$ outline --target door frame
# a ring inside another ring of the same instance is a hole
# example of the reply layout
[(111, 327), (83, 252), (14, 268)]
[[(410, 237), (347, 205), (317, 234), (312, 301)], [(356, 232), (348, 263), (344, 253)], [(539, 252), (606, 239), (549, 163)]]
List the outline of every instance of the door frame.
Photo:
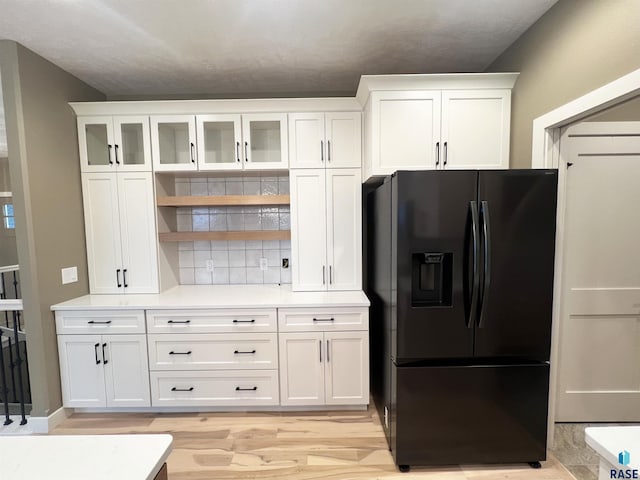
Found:
[(621, 77), (534, 119), (532, 133), (532, 168), (558, 168), (558, 184), (556, 254), (555, 258), (552, 317), (552, 331), (550, 385), (549, 398), (548, 445), (553, 445), (555, 416), (555, 400), (557, 384), (557, 364), (559, 344), (558, 340), (561, 315), (561, 303), (560, 298), (562, 293), (565, 231), (564, 224), (566, 205), (566, 169), (561, 168), (560, 145), (561, 129), (627, 100), (640, 95), (640, 68)]

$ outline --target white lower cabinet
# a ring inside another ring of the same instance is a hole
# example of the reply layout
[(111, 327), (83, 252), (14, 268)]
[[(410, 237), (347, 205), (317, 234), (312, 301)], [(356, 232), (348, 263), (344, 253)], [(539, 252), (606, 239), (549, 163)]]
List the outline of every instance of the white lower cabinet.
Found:
[(144, 407), (150, 405), (150, 397), (147, 356), (146, 335), (142, 334), (132, 335), (58, 335), (58, 343), (61, 371), (63, 401), (64, 407)]
[(152, 402), (153, 406), (266, 406), (279, 404), (276, 309), (227, 309), (223, 310), (165, 311), (147, 311), (147, 327), (149, 334), (149, 356)]
[[(323, 308), (318, 310), (306, 309), (280, 309), (279, 314), (279, 328), (280, 384), (281, 402), (283, 406), (346, 405), (365, 405), (369, 403), (369, 355), (368, 322), (352, 322), (350, 327), (356, 330), (340, 331), (340, 324), (347, 318), (357, 317), (366, 319), (367, 308), (335, 309)], [(358, 309), (361, 315), (354, 315)]]
[(231, 370), (212, 370), (206, 371), (151, 372), (151, 389), (154, 406), (270, 406), (279, 404), (278, 385), (278, 370), (239, 371)]

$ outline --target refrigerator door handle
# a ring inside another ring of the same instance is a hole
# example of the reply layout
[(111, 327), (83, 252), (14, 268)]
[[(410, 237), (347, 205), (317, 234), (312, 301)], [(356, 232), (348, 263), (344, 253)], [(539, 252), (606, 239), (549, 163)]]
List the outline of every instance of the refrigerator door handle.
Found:
[(470, 203), (472, 224), (471, 227), (473, 245), (472, 246), (472, 259), (473, 263), (472, 286), (469, 319), (468, 317), (467, 327), (472, 329), (475, 322), (475, 316), (477, 316), (480, 278), (479, 271), (479, 247), (478, 243), (479, 227), (479, 220), (478, 205), (476, 201), (471, 201)]
[(484, 267), (482, 293), (482, 300), (480, 306), (480, 314), (478, 324), (479, 329), (483, 327), (485, 319), (485, 307), (487, 303), (491, 280), (491, 234), (490, 223), (489, 206), (487, 201), (481, 201), (481, 211), (483, 235), (484, 257)]

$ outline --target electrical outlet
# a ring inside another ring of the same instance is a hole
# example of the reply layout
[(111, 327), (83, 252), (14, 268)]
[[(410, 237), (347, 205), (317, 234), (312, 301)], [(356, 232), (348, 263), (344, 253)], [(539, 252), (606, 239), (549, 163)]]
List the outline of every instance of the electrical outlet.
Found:
[(260, 270), (262, 271), (266, 271), (268, 266), (268, 263), (266, 258), (260, 258), (259, 262)]
[(213, 272), (214, 270), (214, 264), (213, 260), (206, 260), (205, 266), (207, 272)]
[(286, 269), (289, 268), (289, 259), (287, 258), (283, 258), (282, 261), (282, 268)]
[(70, 267), (61, 269), (62, 282), (63, 286), (65, 284), (73, 283), (78, 281), (77, 267), (75, 265), (74, 267)]

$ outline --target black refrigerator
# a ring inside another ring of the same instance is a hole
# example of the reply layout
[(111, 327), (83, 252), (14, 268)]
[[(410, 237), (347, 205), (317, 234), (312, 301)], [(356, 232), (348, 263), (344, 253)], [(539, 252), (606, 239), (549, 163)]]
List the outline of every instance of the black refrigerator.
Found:
[(535, 467), (546, 458), (546, 449), (557, 188), (557, 170), (475, 171), (399, 171), (370, 193), (367, 199), (367, 292), (371, 301), (371, 388), (396, 465), (401, 467), (455, 464), (530, 462)]

